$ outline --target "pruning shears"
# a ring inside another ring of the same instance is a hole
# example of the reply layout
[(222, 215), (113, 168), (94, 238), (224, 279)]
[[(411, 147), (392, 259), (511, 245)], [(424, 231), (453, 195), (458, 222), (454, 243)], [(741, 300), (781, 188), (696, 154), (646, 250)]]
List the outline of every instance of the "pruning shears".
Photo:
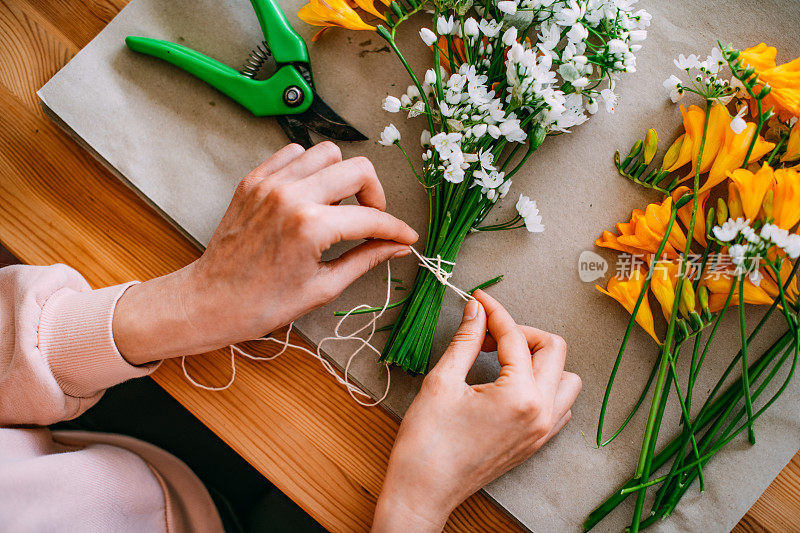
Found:
[[(312, 144), (309, 134), (309, 129), (329, 138), (347, 141), (359, 141), (368, 139), (331, 109), (316, 92), (306, 44), (300, 35), (293, 29), (276, 0), (251, 0), (265, 40), (251, 52), (240, 71), (182, 45), (152, 38), (128, 36), (125, 41), (130, 49), (165, 60), (199, 78), (242, 105), (256, 116), (274, 116), (290, 140), (308, 149)], [(260, 79), (263, 68), (272, 57), (276, 68), (270, 77)]]

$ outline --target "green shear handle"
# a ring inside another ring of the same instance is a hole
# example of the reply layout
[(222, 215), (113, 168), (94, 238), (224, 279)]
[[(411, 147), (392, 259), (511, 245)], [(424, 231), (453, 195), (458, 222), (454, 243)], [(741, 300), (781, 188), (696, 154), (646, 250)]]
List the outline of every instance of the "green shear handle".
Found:
[(251, 79), (232, 68), (185, 46), (161, 40), (142, 37), (130, 36), (126, 38), (126, 43), (132, 50), (162, 59), (194, 75), (238, 102), (257, 116), (272, 116), (301, 114), (311, 106), (314, 96), (313, 87), (296, 67), (301, 65), (310, 73), (308, 50), (303, 39), (291, 26), (276, 0), (251, 0), (267, 44), (278, 67), (276, 72), (266, 80)]

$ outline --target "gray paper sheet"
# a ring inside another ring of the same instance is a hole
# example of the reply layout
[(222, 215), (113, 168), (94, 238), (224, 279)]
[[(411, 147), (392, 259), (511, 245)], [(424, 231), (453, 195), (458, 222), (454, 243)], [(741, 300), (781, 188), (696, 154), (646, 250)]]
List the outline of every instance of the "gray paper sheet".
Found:
[[(610, 260), (615, 256), (593, 248), (598, 234), (656, 197), (618, 176), (611, 161), (615, 149), (626, 150), (647, 128), (655, 125), (666, 147), (681, 129), (678, 108), (666, 99), (661, 82), (676, 71), (671, 61), (680, 53), (706, 54), (718, 39), (743, 48), (763, 41), (779, 47), (779, 62), (800, 56), (800, 3), (791, 0), (695, 1), (640, 2), (654, 17), (648, 38), (638, 56), (638, 73), (625, 76), (618, 85), (620, 101), (615, 115), (600, 113), (570, 134), (548, 140), (514, 181), (505, 209), (511, 209), (519, 192), (537, 199), (547, 230), (538, 236), (521, 231), (472, 235), (464, 245), (452, 281), (464, 289), (502, 273), (506, 280), (489, 291), (509, 308), (516, 321), (561, 334), (569, 344), (567, 368), (583, 376), (584, 390), (573, 409), (573, 420), (543, 451), (485, 488), (487, 494), (533, 531), (576, 531), (587, 514), (631, 474), (640, 448), (644, 413), (608, 448), (593, 447), (600, 400), (628, 318), (623, 308), (578, 279), (577, 262), (581, 251), (594, 250)], [(143, 35), (183, 43), (238, 68), (262, 36), (248, 0), (133, 0), (111, 23), (39, 92), (43, 102), (144, 196), (198, 242), (207, 243), (239, 179), (287, 141), (272, 118), (256, 118), (208, 86), (162, 61), (129, 52), (122, 42), (126, 35)], [(421, 122), (382, 112), (379, 104), (387, 93), (399, 95), (409, 83), (406, 73), (378, 35), (332, 29), (317, 43), (310, 43), (315, 30), (295, 19), (301, 0), (282, 0), (290, 20), (308, 41), (318, 89), (330, 106), (372, 138), (369, 142), (340, 145), (345, 156), (366, 155), (373, 161), (386, 191), (389, 210), (423, 232), (427, 215), (424, 192), (417, 185), (400, 152), (375, 143), (384, 124), (395, 122), (417, 161)], [(707, 490), (702, 496), (694, 485), (673, 516), (656, 527), (661, 531), (727, 531), (739, 520), (800, 446), (800, 381), (796, 381), (756, 426), (757, 444), (751, 447), (740, 438), (706, 467)], [(381, 266), (347, 290), (338, 300), (298, 321), (298, 330), (313, 342), (331, 334), (335, 321), (332, 312), (364, 303), (380, 305), (385, 294), (386, 266)], [(616, 427), (636, 398), (657, 353), (649, 337), (636, 328), (617, 385), (607, 428)], [(698, 394), (704, 395), (736, 350), (738, 336), (733, 320), (726, 322), (698, 383)], [(401, 416), (415, 395), (421, 381), (394, 369), (386, 407)], [(424, 14), (400, 31), (399, 41), (419, 73), (430, 64), (429, 53), (416, 35)], [(437, 358), (459, 321), (463, 303), (450, 293), (445, 300), (433, 353)], [(374, 393), (381, 393), (387, 376), (366, 352), (353, 363), (352, 375)], [(499, 368), (493, 354), (482, 354), (470, 376), (474, 381), (491, 380)], [(602, 531), (620, 531), (631, 517), (630, 501), (597, 528)], [(409, 258), (392, 262), (392, 275), (412, 282), (416, 262)], [(327, 345), (328, 355), (341, 367), (353, 345)], [(660, 443), (677, 432), (678, 408), (673, 404)], [(784, 327), (775, 321), (761, 340), (775, 340)]]

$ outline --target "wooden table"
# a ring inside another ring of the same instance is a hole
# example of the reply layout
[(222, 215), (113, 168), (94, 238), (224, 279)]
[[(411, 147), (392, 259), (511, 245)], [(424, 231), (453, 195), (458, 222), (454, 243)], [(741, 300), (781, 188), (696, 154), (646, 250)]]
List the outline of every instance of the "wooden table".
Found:
[[(43, 115), (35, 92), (110, 21), (128, 0), (1, 0), (0, 5), (0, 241), (24, 263), (35, 264), (65, 263), (79, 270), (94, 287), (159, 276), (183, 266), (201, 253)], [(168, 392), (326, 528), (333, 531), (359, 531), (369, 527), (398, 422), (381, 408), (365, 409), (356, 405), (315, 360), (301, 354), (288, 354), (264, 365), (239, 359), (236, 384), (225, 392), (209, 393), (187, 384), (176, 361), (166, 363), (153, 377)], [(736, 531), (788, 531), (800, 528), (800, 459), (797, 455), (739, 524)], [(448, 530), (491, 531), (519, 530), (518, 525), (479, 493), (457, 508), (448, 523)], [(212, 383), (228, 373), (229, 357), (225, 351), (196, 358), (190, 368), (197, 378)]]

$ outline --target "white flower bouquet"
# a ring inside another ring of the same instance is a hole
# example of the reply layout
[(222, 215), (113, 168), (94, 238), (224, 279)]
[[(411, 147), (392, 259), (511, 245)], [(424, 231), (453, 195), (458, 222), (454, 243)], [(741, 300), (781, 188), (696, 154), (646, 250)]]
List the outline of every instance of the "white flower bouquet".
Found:
[[(402, 145), (398, 129), (391, 124), (381, 133), (381, 144), (402, 149), (417, 180), (427, 193), (429, 216), (426, 246), (421, 256), (431, 264), (419, 269), (410, 294), (396, 305), (403, 305), (380, 359), (416, 374), (426, 373), (433, 338), (449, 276), (462, 243), (469, 233), (525, 228), (533, 233), (545, 230), (535, 202), (519, 194), (516, 216), (502, 223), (485, 224), (488, 213), (509, 193), (513, 178), (547, 137), (560, 135), (583, 123), (602, 106), (612, 113), (617, 99), (613, 88), (622, 72), (635, 72), (635, 54), (646, 36), (651, 17), (645, 10), (633, 11), (634, 0), (488, 0), (480, 3), (469, 0), (420, 1), (416, 0), (382, 0), (390, 9), (382, 15), (370, 0), (311, 0), (297, 14), (309, 24), (375, 31), (386, 40), (407, 70), (412, 82), (404, 95), (387, 97), (382, 105), (386, 111), (418, 117), (426, 123), (420, 138), (424, 150), (419, 170)], [(412, 70), (395, 42), (396, 27), (422, 10), (432, 12), (434, 27), (420, 30), (421, 41), (433, 50), (433, 66), (420, 77)], [(355, 7), (383, 20), (376, 28), (362, 20)]]

